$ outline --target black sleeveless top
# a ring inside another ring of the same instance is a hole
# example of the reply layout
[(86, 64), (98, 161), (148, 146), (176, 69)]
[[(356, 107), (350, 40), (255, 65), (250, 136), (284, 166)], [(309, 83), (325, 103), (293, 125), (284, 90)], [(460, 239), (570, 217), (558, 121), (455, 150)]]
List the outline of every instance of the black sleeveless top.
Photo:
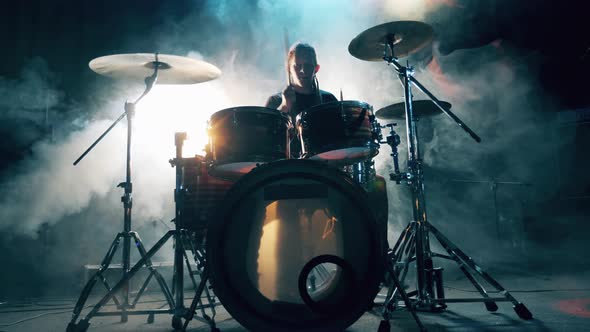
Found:
[[(325, 103), (338, 101), (334, 95), (324, 90), (320, 90), (320, 99), (316, 93), (308, 94), (303, 94), (295, 92), (296, 100), (288, 115), (289, 115), (294, 126), (297, 115), (303, 111), (321, 103)], [(282, 91), (269, 97), (266, 103), (265, 107), (277, 109), (279, 107), (282, 101)], [(292, 135), (291, 145), (290, 143), (291, 155), (294, 158), (298, 158), (301, 152), (301, 148), (299, 140), (297, 137)]]
[[(297, 115), (301, 112), (305, 110), (321, 103), (327, 103), (337, 101), (336, 97), (332, 94), (324, 90), (320, 90), (320, 94), (321, 102), (318, 100), (318, 96), (316, 93), (308, 94), (303, 94), (295, 92), (296, 98), (294, 105), (289, 113), (289, 114), (294, 122)], [(266, 103), (265, 107), (274, 108), (278, 108), (282, 101), (282, 91), (276, 94), (269, 97)]]

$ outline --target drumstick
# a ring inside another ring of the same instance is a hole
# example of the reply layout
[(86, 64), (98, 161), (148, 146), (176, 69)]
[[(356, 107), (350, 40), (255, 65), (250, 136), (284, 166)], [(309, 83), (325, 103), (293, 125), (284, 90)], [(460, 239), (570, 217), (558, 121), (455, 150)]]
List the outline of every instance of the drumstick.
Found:
[(289, 49), (290, 47), (287, 28), (285, 26), (284, 31), (284, 37), (285, 57), (285, 63), (287, 83), (290, 87), (292, 81), (291, 78), (289, 67)]
[[(292, 82), (290, 73), (289, 62), (289, 51), (290, 47), (288, 35), (288, 31), (286, 27), (284, 27), (284, 38), (285, 60), (285, 66), (286, 72), (287, 86), (291, 86), (291, 82)], [(296, 119), (292, 119), (290, 115), (288, 116), (289, 120), (289, 128), (288, 132), (289, 140), (290, 143), (292, 139), (298, 135), (295, 132), (293, 121)]]

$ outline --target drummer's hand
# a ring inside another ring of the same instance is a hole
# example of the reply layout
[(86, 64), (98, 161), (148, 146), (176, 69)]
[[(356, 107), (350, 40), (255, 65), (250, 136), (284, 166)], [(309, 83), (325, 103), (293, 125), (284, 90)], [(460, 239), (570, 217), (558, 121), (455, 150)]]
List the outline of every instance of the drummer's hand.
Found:
[(283, 112), (287, 112), (286, 113), (290, 112), (296, 99), (295, 91), (293, 87), (289, 84), (282, 92), (282, 101), (278, 109)]

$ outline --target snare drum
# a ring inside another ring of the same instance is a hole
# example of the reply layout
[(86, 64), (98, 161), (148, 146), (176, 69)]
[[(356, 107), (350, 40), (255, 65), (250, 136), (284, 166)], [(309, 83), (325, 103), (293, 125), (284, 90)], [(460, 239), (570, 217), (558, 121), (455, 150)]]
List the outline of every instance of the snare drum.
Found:
[(316, 159), (339, 164), (349, 164), (376, 156), (379, 148), (379, 126), (374, 117), (372, 107), (367, 103), (356, 101), (341, 101), (321, 104), (306, 110), (298, 115), (296, 123), (304, 158)]
[(215, 113), (210, 118), (208, 131), (209, 137), (209, 143), (207, 151), (210, 167), (209, 173), (213, 176), (225, 179), (234, 180), (251, 171), (257, 164), (290, 158), (288, 129), (292, 126), (288, 116), (275, 109), (253, 106), (226, 108)]

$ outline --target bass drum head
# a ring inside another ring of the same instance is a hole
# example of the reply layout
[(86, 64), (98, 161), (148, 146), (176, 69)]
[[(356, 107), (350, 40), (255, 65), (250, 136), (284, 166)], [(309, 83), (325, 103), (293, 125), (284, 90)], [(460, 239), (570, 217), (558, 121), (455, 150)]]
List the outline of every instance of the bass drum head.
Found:
[(382, 275), (385, 251), (383, 243), (384, 234), (378, 234), (376, 223), (368, 204), (365, 191), (339, 170), (314, 160), (283, 160), (259, 166), (236, 182), (225, 197), (215, 222), (211, 224), (207, 238), (207, 256), (211, 274), (211, 282), (216, 294), (229, 313), (247, 329), (257, 331), (330, 331), (343, 330), (360, 318), (369, 307), (377, 294)]

